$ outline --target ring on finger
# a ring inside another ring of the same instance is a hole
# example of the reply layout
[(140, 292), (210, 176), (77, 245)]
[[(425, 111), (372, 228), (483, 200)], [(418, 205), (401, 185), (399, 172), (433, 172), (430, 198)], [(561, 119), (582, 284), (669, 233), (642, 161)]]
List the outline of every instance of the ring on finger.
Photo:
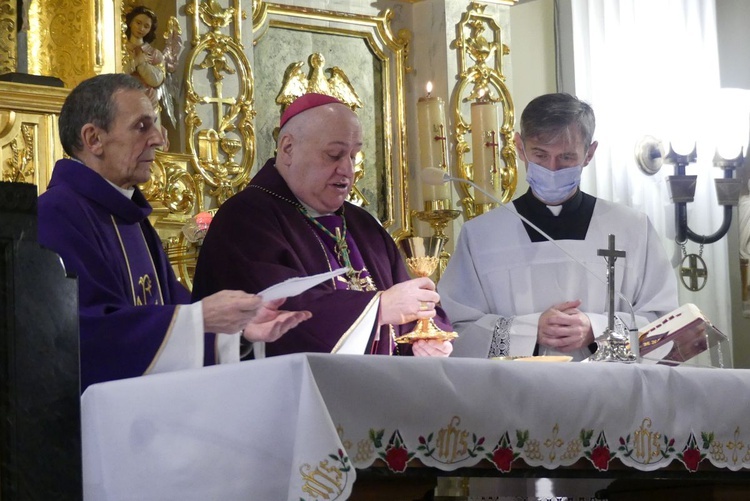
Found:
[(421, 311), (425, 311), (429, 309), (430, 309), (428, 303), (426, 302), (420, 302), (419, 309)]

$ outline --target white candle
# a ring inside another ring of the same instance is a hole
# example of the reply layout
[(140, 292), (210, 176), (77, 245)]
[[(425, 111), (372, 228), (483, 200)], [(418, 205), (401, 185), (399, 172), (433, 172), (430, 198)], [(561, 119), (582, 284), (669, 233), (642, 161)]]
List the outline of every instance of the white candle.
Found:
[[(419, 99), (417, 105), (419, 152), (419, 165), (422, 169), (430, 167), (440, 168), (448, 172), (447, 137), (447, 130), (445, 119), (444, 103), (441, 98), (431, 96), (432, 83), (428, 81), (427, 90), (427, 96)], [(422, 184), (423, 202), (449, 199), (449, 189), (448, 184), (434, 185)]]
[[(500, 117), (502, 116), (500, 103), (486, 101), (488, 102), (475, 102), (471, 104), (472, 159), (474, 182), (481, 187), (499, 197), (500, 193), (500, 147)], [(475, 203), (493, 203), (492, 199), (475, 189), (474, 198)]]

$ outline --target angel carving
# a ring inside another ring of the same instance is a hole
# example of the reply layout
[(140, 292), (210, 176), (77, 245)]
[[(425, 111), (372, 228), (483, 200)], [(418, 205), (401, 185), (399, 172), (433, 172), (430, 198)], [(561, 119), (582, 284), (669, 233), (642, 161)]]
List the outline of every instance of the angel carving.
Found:
[(158, 19), (154, 11), (145, 6), (136, 6), (125, 15), (125, 56), (123, 64), (123, 72), (133, 75), (146, 85), (149, 98), (157, 111), (165, 110), (174, 128), (178, 122), (173, 98), (179, 94), (179, 84), (172, 79), (183, 44), (181, 38), (181, 31), (177, 20), (174, 16), (169, 19), (164, 37), (166, 41), (165, 52), (160, 51), (150, 44), (156, 39), (157, 23)]
[[(282, 111), (297, 98), (307, 93), (314, 92), (329, 95), (335, 97), (353, 109), (362, 107), (363, 103), (354, 89), (345, 73), (340, 68), (335, 66), (324, 71), (325, 59), (321, 53), (314, 53), (308, 58), (311, 69), (309, 78), (302, 68), (303, 61), (291, 63), (285, 72), (282, 88), (276, 98), (276, 103), (282, 106)], [(326, 79), (325, 72), (329, 72), (330, 76)]]

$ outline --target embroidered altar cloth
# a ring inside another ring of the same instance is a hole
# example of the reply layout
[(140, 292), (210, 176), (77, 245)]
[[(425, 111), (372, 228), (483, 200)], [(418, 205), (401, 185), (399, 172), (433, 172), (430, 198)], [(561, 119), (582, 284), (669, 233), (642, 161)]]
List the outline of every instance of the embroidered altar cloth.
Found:
[(347, 499), (356, 478), (356, 469), (367, 468), (380, 459), (395, 473), (420, 464), (445, 471), (485, 464), (501, 475), (519, 467), (542, 467), (553, 477), (556, 468), (587, 460), (593, 471), (606, 471), (615, 457), (626, 466), (647, 472), (675, 465), (688, 475), (708, 466), (734, 471), (750, 468), (750, 427), (745, 396), (750, 392), (750, 370), (591, 363), (534, 363), (511, 361), (315, 354), (299, 354), (91, 385), (82, 397), (84, 499), (186, 499), (287, 499), (292, 500)]

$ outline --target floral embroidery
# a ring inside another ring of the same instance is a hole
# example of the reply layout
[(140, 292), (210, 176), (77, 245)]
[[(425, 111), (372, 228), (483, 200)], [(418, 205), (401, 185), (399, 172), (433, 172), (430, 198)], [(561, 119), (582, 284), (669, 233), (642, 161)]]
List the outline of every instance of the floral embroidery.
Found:
[[(593, 448), (585, 452), (586, 457), (590, 460), (596, 469), (600, 471), (607, 471), (609, 466), (610, 461), (615, 455), (615, 453), (610, 451), (603, 431), (601, 431)], [(590, 438), (593, 434), (593, 430), (586, 431), (582, 430), (581, 432), (584, 445), (590, 444)], [(588, 438), (584, 440), (584, 436), (588, 436)]]
[(692, 472), (697, 471), (700, 463), (705, 456), (705, 455), (698, 446), (694, 434), (691, 432), (687, 443), (682, 452), (677, 454), (678, 459), (680, 459), (688, 470)]
[[(461, 440), (465, 451), (449, 462), (441, 460), (440, 443), (435, 432), (418, 436), (418, 444), (415, 451), (411, 452), (404, 442), (398, 430), (394, 430), (387, 444), (384, 440), (385, 430), (370, 429), (368, 442), (377, 456), (383, 460), (392, 472), (400, 473), (406, 470), (410, 461), (417, 455), (445, 464), (452, 464), (475, 458), (487, 460), (500, 472), (507, 473), (511, 471), (514, 461), (519, 458), (527, 462), (544, 459), (540, 452), (540, 439), (530, 436), (529, 430), (516, 430), (514, 441), (510, 437), (510, 431), (503, 432), (495, 446), (487, 448), (485, 437), (464, 429), (465, 437)], [(610, 448), (604, 430), (581, 429), (576, 438), (569, 439), (565, 457), (565, 464), (585, 456), (597, 471), (608, 471), (612, 460), (616, 457), (642, 463), (639, 459), (645, 453), (654, 458), (651, 464), (667, 464), (675, 458), (682, 462), (688, 471), (695, 472), (710, 452), (714, 457), (722, 446), (716, 442), (714, 433), (701, 432), (699, 440), (692, 432), (680, 453), (676, 453), (677, 440), (658, 431), (638, 435), (640, 442), (636, 444), (633, 433), (618, 437), (617, 449)], [(340, 471), (345, 472), (352, 466), (343, 450), (337, 455), (331, 453), (330, 458), (338, 462)], [(596, 440), (591, 440), (596, 433)]]
[[(492, 462), (498, 470), (504, 473), (507, 473), (511, 471), (511, 465), (514, 460), (520, 456), (520, 452), (515, 452), (510, 442), (508, 431), (500, 438), (497, 445), (491, 453), (485, 454), (486, 458)], [(517, 436), (520, 442), (518, 446), (522, 449), (523, 443), (528, 436), (528, 431), (524, 432), (517, 431)]]
[[(405, 446), (398, 430), (395, 430), (384, 451), (378, 453), (379, 457), (383, 459), (390, 470), (395, 473), (401, 473), (406, 470), (408, 462), (414, 457), (414, 453), (409, 451)], [(375, 444), (376, 448), (381, 448), (382, 444), (383, 429), (376, 433), (372, 429), (369, 434), (378, 438)]]

